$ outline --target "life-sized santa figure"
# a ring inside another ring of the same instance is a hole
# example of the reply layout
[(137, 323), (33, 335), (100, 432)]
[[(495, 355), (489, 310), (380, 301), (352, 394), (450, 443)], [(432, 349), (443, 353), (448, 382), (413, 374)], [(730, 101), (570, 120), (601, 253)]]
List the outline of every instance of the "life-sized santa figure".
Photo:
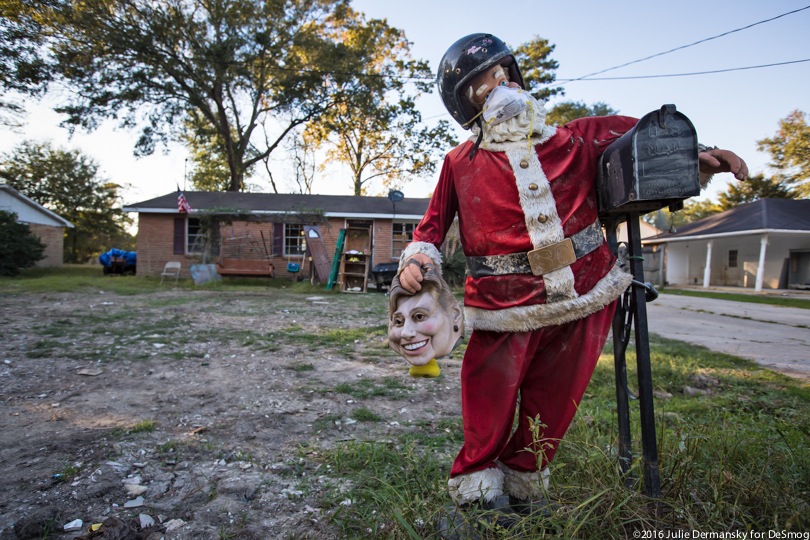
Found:
[[(428, 209), (401, 258), (399, 279), (405, 290), (418, 291), (422, 277), (419, 264), (441, 265), (440, 247), (456, 215), (468, 268), (464, 304), (466, 324), (473, 329), (462, 364), (461, 378), (464, 443), (453, 464), (448, 485), (453, 500), (463, 507), (475, 501), (486, 508), (521, 507), (541, 499), (548, 480), (548, 466), (579, 405), (608, 335), (617, 300), (633, 277), (621, 269), (605, 241), (597, 217), (595, 186), (599, 157), (605, 148), (636, 124), (635, 118), (620, 116), (583, 118), (561, 127), (546, 126), (544, 106), (523, 89), (523, 80), (513, 55), (501, 40), (489, 34), (472, 34), (454, 43), (442, 58), (438, 74), (438, 90), (448, 111), (461, 125), (471, 128), (473, 136), (447, 155)], [(712, 174), (731, 171), (739, 180), (747, 177), (747, 165), (731, 151), (714, 149), (699, 154), (702, 183)], [(539, 419), (542, 440), (533, 440), (529, 419)], [(518, 424), (512, 429), (518, 405)]]

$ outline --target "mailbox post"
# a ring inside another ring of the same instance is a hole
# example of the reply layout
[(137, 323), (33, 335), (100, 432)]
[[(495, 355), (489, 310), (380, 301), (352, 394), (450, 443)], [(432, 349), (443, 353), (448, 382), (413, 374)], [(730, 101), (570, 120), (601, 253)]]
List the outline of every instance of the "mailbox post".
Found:
[[(619, 463), (627, 487), (632, 488), (636, 481), (629, 473), (632, 461), (629, 399), (638, 400), (640, 413), (644, 485), (646, 494), (651, 497), (660, 497), (660, 490), (646, 303), (658, 297), (655, 289), (645, 282), (639, 220), (643, 214), (665, 207), (675, 210), (682, 208), (684, 200), (700, 193), (697, 137), (693, 124), (672, 105), (663, 105), (661, 109), (643, 116), (634, 128), (610, 145), (601, 156), (597, 192), (600, 219), (606, 228), (607, 240), (615, 255), (619, 256), (618, 227), (623, 221), (627, 223), (626, 259), (634, 281), (619, 301), (613, 323), (614, 358), (619, 440)], [(625, 354), (634, 324), (638, 385), (638, 396), (632, 396), (627, 383)]]

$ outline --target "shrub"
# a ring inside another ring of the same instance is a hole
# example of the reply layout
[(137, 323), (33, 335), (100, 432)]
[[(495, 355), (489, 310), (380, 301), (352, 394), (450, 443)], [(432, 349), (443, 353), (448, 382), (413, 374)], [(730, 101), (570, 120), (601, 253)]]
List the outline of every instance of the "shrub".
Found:
[(44, 258), (45, 245), (29, 229), (28, 225), (17, 222), (15, 213), (0, 210), (0, 275), (9, 276), (17, 275), (21, 269), (31, 267), (38, 261)]

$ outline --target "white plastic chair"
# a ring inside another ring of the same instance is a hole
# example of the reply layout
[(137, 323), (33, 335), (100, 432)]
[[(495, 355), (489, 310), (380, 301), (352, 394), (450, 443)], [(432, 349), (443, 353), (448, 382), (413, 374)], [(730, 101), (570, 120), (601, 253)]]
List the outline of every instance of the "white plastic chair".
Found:
[(180, 276), (181, 268), (181, 263), (176, 261), (168, 261), (165, 265), (163, 270), (160, 275), (161, 275), (161, 285), (165, 278), (174, 278), (176, 284)]

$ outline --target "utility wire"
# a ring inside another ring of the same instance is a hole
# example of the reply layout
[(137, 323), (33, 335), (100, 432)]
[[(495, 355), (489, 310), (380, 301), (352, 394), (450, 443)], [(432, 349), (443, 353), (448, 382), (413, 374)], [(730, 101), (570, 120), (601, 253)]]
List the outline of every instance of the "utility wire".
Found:
[(810, 58), (806, 59), (767, 64), (723, 69), (694, 72), (670, 74), (647, 75), (631, 76), (591, 78), (585, 79), (561, 79), (560, 82), (568, 82), (581, 80), (590, 81), (628, 80), (633, 79), (641, 79), (662, 78), (677, 77), (712, 74), (754, 69), (786, 65), (806, 62), (810, 62)]
[[(716, 39), (769, 22), (790, 15), (809, 9), (810, 9), (810, 4), (801, 8), (788, 12), (735, 29), (688, 44), (677, 47), (622, 64), (608, 68), (572, 79), (562, 79), (559, 81), (572, 82), (586, 79), (590, 77), (631, 65), (687, 48)], [(750, 68), (741, 68), (744, 69), (752, 69)]]
[[(543, 86), (557, 85), (561, 86), (567, 83), (586, 80), (591, 81), (626, 80), (639, 79), (668, 78), (711, 74), (755, 69), (808, 62), (810, 59), (806, 59), (734, 68), (684, 73), (637, 76), (609, 77), (594, 78), (594, 76), (681, 50), (735, 33), (803, 11), (810, 9), (810, 5), (808, 5), (791, 11), (713, 36), (638, 59), (575, 78), (569, 79), (557, 79), (552, 83)], [(433, 81), (434, 77), (409, 76), (389, 74), (369, 73), (355, 73), (356, 77), (385, 78), (404, 82), (419, 81), (428, 82)], [(297, 68), (289, 68), (279, 67), (283, 71), (290, 70), (290, 71), (315, 73), (320, 75), (327, 74), (347, 75), (350, 73), (328, 70), (309, 70)]]

